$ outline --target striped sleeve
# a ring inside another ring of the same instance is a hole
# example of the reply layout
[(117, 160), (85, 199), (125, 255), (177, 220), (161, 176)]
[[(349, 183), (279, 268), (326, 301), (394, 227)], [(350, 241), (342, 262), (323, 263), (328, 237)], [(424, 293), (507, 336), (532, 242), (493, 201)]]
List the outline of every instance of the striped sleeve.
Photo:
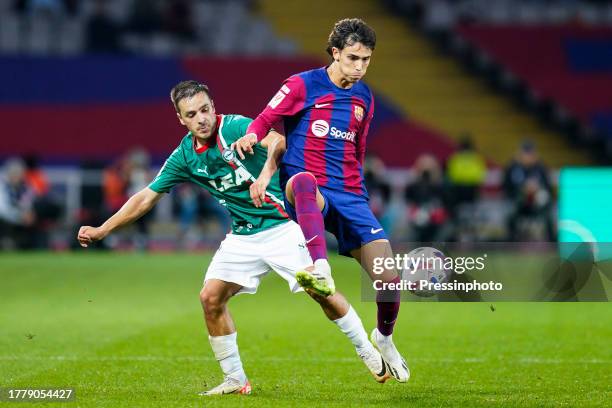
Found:
[(251, 124), (247, 129), (247, 133), (255, 133), (259, 142), (266, 136), (270, 129), (277, 125), (284, 117), (293, 116), (303, 109), (306, 97), (306, 89), (304, 81), (299, 75), (294, 75), (286, 80), (281, 87), (279, 91), (275, 94), (266, 107)]
[(371, 122), (373, 118), (375, 105), (373, 93), (371, 91), (371, 97), (369, 109), (364, 123), (363, 124), (357, 140), (357, 148), (356, 152), (359, 163), (363, 166), (365, 157), (366, 145), (366, 140), (368, 135)]

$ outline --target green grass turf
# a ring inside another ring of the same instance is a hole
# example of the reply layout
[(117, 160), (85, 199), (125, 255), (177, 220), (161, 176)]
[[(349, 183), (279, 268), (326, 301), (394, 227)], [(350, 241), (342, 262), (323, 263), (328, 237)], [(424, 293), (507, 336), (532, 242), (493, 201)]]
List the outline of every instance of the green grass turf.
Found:
[[(302, 406), (477, 406), (604, 406), (612, 401), (612, 306), (608, 303), (549, 304), (498, 303), (493, 312), (487, 303), (403, 303), (394, 339), (408, 361), (413, 376), (408, 384), (376, 384), (355, 354), (349, 342), (304, 294), (291, 295), (284, 281), (274, 275), (264, 279), (258, 295), (243, 295), (231, 300), (230, 307), (238, 327), (241, 356), (254, 389), (253, 396), (198, 397), (197, 392), (217, 384), (222, 377), (207, 340), (197, 296), (209, 255), (170, 254), (165, 255), (96, 253), (83, 251), (77, 254), (0, 254), (0, 387), (76, 387), (76, 402), (51, 406), (101, 407)], [(375, 304), (360, 302), (360, 280), (353, 261), (343, 258), (331, 259), (338, 288), (348, 296), (370, 330), (375, 323)], [(29, 404), (0, 403), (6, 406), (42, 406)]]

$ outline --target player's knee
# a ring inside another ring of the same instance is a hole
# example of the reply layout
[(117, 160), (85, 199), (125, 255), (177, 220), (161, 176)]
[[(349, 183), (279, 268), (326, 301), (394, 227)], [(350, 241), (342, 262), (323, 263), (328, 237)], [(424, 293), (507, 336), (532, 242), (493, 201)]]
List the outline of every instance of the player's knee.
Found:
[(317, 185), (316, 178), (312, 173), (308, 172), (301, 172), (292, 177), (292, 187), (294, 193), (303, 193), (305, 192), (316, 193)]
[(224, 298), (219, 294), (203, 288), (200, 293), (200, 300), (204, 310), (206, 314), (214, 315), (222, 312), (226, 302)]

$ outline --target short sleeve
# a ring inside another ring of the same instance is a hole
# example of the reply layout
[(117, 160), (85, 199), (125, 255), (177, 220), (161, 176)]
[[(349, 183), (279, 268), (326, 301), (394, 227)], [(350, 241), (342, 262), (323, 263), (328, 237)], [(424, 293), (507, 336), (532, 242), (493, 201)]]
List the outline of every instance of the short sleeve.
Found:
[(233, 118), (232, 124), (232, 142), (237, 140), (246, 134), (248, 128), (253, 120), (250, 118), (238, 115)]
[(181, 149), (177, 148), (167, 159), (157, 175), (149, 185), (148, 187), (152, 190), (158, 193), (167, 193), (176, 185), (189, 180), (189, 176), (185, 170), (186, 166), (184, 160)]

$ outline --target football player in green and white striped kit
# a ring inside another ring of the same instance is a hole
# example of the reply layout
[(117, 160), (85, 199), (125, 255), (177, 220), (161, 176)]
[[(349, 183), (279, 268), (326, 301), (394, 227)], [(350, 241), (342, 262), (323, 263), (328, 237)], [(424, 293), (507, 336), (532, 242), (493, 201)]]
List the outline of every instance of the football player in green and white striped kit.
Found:
[[(292, 292), (302, 291), (295, 278), (296, 273), (305, 269), (312, 270), (312, 261), (306, 248), (305, 239), (298, 225), (289, 219), (284, 209), (283, 198), (277, 175), (264, 166), (267, 156), (267, 146), (282, 140), (282, 136), (272, 130), (260, 144), (254, 146), (254, 154), (240, 160), (230, 148), (231, 144), (244, 135), (251, 119), (238, 115), (217, 115), (207, 86), (195, 81), (184, 81), (172, 88), (171, 97), (179, 120), (189, 131), (167, 160), (151, 184), (131, 197), (120, 210), (99, 227), (84, 226), (79, 229), (78, 239), (82, 247), (102, 239), (113, 231), (134, 221), (152, 209), (163, 195), (182, 182), (191, 182), (207, 190), (229, 211), (232, 218), (232, 230), (224, 239), (208, 267), (200, 295), (211, 346), (224, 374), (224, 382), (201, 395), (214, 395), (235, 393), (250, 394), (251, 386), (243, 369), (238, 350), (236, 328), (227, 307), (230, 297), (240, 293), (255, 293), (262, 277), (273, 270), (287, 281)], [(389, 376), (381, 356), (370, 342), (359, 317), (344, 297), (338, 292), (331, 296), (325, 297), (309, 293), (320, 305), (324, 312), (352, 342), (357, 352), (377, 381), (384, 382)], [(250, 190), (256, 188), (260, 173), (271, 179), (264, 200), (264, 205), (258, 208), (253, 203)]]

